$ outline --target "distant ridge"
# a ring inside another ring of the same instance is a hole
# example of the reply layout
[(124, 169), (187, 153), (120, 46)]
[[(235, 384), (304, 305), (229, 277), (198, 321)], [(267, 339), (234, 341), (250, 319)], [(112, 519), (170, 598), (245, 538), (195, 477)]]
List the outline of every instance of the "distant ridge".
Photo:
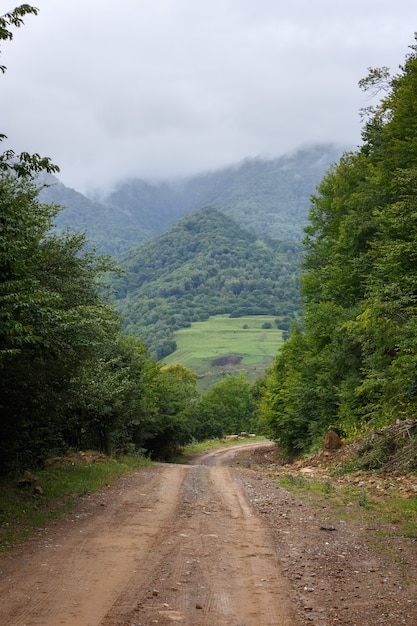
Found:
[(322, 144), (304, 148), (275, 159), (248, 159), (230, 167), (180, 180), (151, 183), (136, 178), (119, 182), (111, 193), (101, 198), (92, 200), (52, 179), (53, 185), (41, 193), (44, 201), (58, 203), (66, 207), (58, 217), (57, 224), (59, 228), (68, 227), (72, 230), (86, 231), (88, 237), (99, 251), (119, 256), (139, 243), (149, 240), (163, 232), (181, 218), (205, 206), (210, 206), (221, 210), (243, 227), (261, 237), (269, 237), (282, 241), (300, 241), (307, 219), (310, 197), (330, 164), (338, 161), (343, 151), (339, 145)]

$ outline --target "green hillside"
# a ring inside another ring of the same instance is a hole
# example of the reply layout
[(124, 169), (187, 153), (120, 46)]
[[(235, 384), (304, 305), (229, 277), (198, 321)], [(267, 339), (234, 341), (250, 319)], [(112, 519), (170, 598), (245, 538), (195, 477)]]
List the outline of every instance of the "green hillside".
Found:
[(261, 376), (274, 359), (281, 344), (283, 331), (277, 328), (274, 317), (268, 316), (246, 316), (238, 318), (231, 318), (227, 315), (219, 315), (210, 318), (206, 321), (192, 323), (191, 327), (175, 331), (174, 336), (177, 346), (177, 350), (165, 358), (164, 362), (168, 365), (180, 363), (198, 374), (198, 387), (200, 391), (205, 392), (215, 383), (227, 374), (237, 374), (243, 372), (248, 379), (252, 381)]
[(153, 231), (137, 220), (136, 216), (127, 212), (123, 209), (116, 206), (109, 206), (96, 200), (92, 200), (75, 190), (67, 187), (60, 182), (54, 175), (41, 176), (39, 182), (47, 185), (40, 191), (40, 200), (46, 203), (56, 204), (65, 208), (56, 216), (56, 224), (59, 230), (69, 229), (74, 232), (85, 232), (90, 243), (101, 252), (117, 257), (124, 253), (127, 249), (153, 237)]
[(114, 283), (116, 308), (123, 315), (126, 331), (141, 338), (152, 353), (161, 359), (176, 349), (173, 332), (194, 322), (208, 319), (212, 315), (226, 314), (236, 317), (251, 315), (268, 315), (280, 318), (281, 328), (286, 329), (299, 308), (298, 272), (300, 244), (260, 240), (253, 234), (239, 227), (235, 221), (216, 209), (206, 208), (182, 219), (163, 235), (138, 247), (135, 252), (121, 261), (127, 274)]

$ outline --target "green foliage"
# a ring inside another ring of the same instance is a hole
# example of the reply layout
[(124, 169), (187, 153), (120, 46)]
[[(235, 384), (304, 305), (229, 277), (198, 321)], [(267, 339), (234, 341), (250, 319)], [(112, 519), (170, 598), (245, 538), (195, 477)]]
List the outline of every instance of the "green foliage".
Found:
[[(10, 172), (21, 177), (29, 177), (33, 178), (42, 172), (54, 173), (59, 171), (58, 166), (54, 165), (48, 157), (42, 157), (38, 154), (31, 155), (27, 152), (23, 152), (18, 155), (11, 149), (0, 154), (0, 174)], [(27, 4), (22, 4), (4, 15), (0, 16), (0, 43), (3, 41), (11, 41), (13, 38), (13, 32), (11, 28), (19, 28), (24, 24), (23, 19), (26, 15), (38, 15), (38, 9)], [(5, 73), (6, 69), (5, 65), (0, 65), (0, 72)], [(0, 133), (0, 142), (7, 138), (3, 133)]]
[(417, 352), (416, 296), (417, 292), (416, 256), (417, 126), (417, 47), (411, 46), (412, 51), (398, 75), (390, 78), (386, 68), (371, 70), (368, 78), (361, 82), (361, 87), (382, 90), (386, 94), (379, 105), (366, 111), (368, 118), (363, 131), (364, 145), (355, 153), (346, 154), (325, 176), (312, 200), (309, 225), (306, 229), (304, 273), (301, 280), (305, 300), (303, 328), (294, 330), (268, 376), (261, 412), (274, 437), (290, 449), (307, 449), (331, 427), (345, 434), (356, 434), (368, 424), (379, 426), (414, 416), (417, 408), (417, 391), (415, 371)]
[(36, 186), (27, 179), (4, 174), (0, 179), (0, 244), (1, 250), (0, 273), (0, 405), (2, 416), (0, 427), (0, 473), (41, 465), (45, 458), (73, 449), (92, 448), (108, 453), (122, 453), (145, 449), (154, 456), (164, 457), (191, 437), (191, 408), (197, 396), (195, 388), (196, 375), (179, 366), (164, 369), (147, 356), (147, 351), (139, 339), (121, 334), (119, 319), (111, 306), (105, 304), (99, 278), (114, 267), (109, 260), (85, 250), (85, 236), (69, 233), (57, 234), (50, 228), (58, 207), (38, 203)]
[(147, 419), (148, 413), (153, 411), (155, 402), (151, 384), (158, 368), (146, 358), (146, 350), (138, 340), (117, 333), (101, 344), (94, 357), (88, 361), (71, 386), (71, 400), (67, 422), (66, 438), (75, 449), (90, 448), (113, 454), (120, 454), (144, 447), (145, 433), (140, 430), (141, 437), (137, 432)]
[(161, 369), (155, 381), (157, 398), (156, 407), (151, 425), (153, 425), (153, 430), (149, 433), (148, 438), (144, 441), (144, 445), (153, 458), (165, 460), (171, 458), (179, 448), (191, 440), (195, 415), (195, 408), (200, 397), (196, 389), (197, 375), (181, 365), (171, 365)]
[[(54, 165), (48, 157), (42, 157), (38, 154), (31, 155), (27, 152), (23, 152), (18, 155), (11, 149), (9, 149), (0, 154), (0, 175), (8, 173), (11, 173), (20, 177), (33, 178), (42, 172), (54, 173), (59, 171), (58, 166)], [(12, 28), (19, 28), (24, 24), (23, 19), (28, 14), (38, 15), (38, 9), (28, 4), (22, 4), (4, 15), (0, 16), (0, 44), (4, 41), (10, 41), (14, 38)], [(7, 67), (0, 64), (0, 73), (5, 73)], [(7, 138), (6, 134), (0, 133), (0, 142)]]
[[(17, 156), (11, 149), (0, 156), (0, 473), (10, 473), (41, 466), (48, 456), (55, 456), (72, 448), (95, 447), (107, 453), (145, 450), (156, 455), (166, 455), (168, 450), (185, 442), (190, 436), (191, 405), (195, 400), (195, 376), (178, 367), (164, 370), (147, 356), (145, 348), (138, 339), (125, 337), (120, 330), (120, 320), (112, 307), (105, 303), (102, 277), (115, 269), (111, 260), (87, 249), (85, 236), (64, 231), (59, 234), (54, 223), (60, 207), (39, 201), (39, 190), (33, 181), (40, 172), (50, 173), (58, 170), (48, 159), (26, 153)], [(21, 27), (23, 15), (38, 12), (27, 4), (0, 18), (0, 40), (12, 39), (11, 26)]]
[[(215, 438), (199, 441), (194, 440), (190, 443), (185, 445), (181, 451), (181, 455), (180, 457), (183, 462), (187, 462), (196, 454), (210, 450), (228, 448), (242, 444), (242, 437), (239, 436), (236, 440), (235, 438), (229, 439), (223, 438), (221, 439)], [(258, 436), (253, 436), (253, 433), (251, 437), (251, 442), (264, 441), (266, 440), (262, 435)]]
[(301, 330), (297, 328), (293, 332), (291, 339), (284, 344), (273, 365), (266, 376), (261, 392), (258, 407), (258, 416), (264, 432), (276, 440), (285, 452), (290, 453), (304, 449), (311, 441), (310, 423), (313, 424), (312, 415), (319, 398), (317, 391), (314, 386), (314, 376), (307, 342)]
[(255, 407), (251, 384), (247, 380), (244, 375), (240, 374), (235, 376), (229, 375), (225, 377), (202, 396), (196, 410), (196, 416), (193, 431), (194, 438), (201, 440), (223, 437), (229, 434), (237, 434), (243, 431), (251, 431), (255, 423), (254, 411)]
[[(13, 33), (10, 29), (11, 27), (20, 28), (24, 23), (22, 18), (26, 15), (31, 14), (38, 15), (38, 9), (27, 4), (24, 4), (20, 6), (0, 17), (0, 41), (11, 41), (13, 38)], [(0, 64), (0, 72), (4, 73), (6, 71), (6, 67)]]
[(60, 421), (63, 417), (63, 397), (70, 388), (72, 380), (87, 361), (95, 355), (100, 344), (118, 330), (118, 322), (112, 310), (102, 302), (96, 278), (101, 271), (110, 268), (106, 260), (82, 251), (84, 240), (83, 236), (67, 234), (60, 238), (48, 233), (57, 208), (41, 204), (37, 200), (37, 189), (29, 180), (4, 174), (0, 179), (0, 247), (1, 251), (0, 274), (0, 391), (2, 416), (0, 446), (3, 469), (12, 463), (18, 466), (27, 458), (42, 457), (48, 449), (52, 450), (61, 443)]

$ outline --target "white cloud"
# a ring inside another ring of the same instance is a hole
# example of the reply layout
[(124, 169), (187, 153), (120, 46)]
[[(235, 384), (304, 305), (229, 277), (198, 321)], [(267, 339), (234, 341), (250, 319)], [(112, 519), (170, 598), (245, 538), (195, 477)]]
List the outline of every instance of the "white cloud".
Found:
[(329, 0), (287, 0), (198, 0), (121, 0), (117, 2), (37, 0), (40, 15), (26, 17), (25, 26), (15, 33), (14, 42), (2, 44), (2, 62), (9, 68), (2, 80), (2, 96), (0, 101), (1, 131), (7, 134), (14, 149), (33, 151), (49, 156), (61, 166), (61, 180), (79, 189), (106, 185), (123, 176), (162, 177), (193, 173), (259, 155), (276, 156), (305, 143), (334, 141), (354, 145), (360, 142), (359, 109), (368, 103), (356, 85), (370, 66), (388, 65), (397, 70), (412, 43), (417, 7), (414, 0), (337, 3)]

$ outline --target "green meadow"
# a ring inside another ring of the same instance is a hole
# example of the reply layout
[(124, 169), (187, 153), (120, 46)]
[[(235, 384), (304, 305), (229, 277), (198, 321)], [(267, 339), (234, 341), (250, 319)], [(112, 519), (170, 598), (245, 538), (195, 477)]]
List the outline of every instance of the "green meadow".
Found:
[[(175, 340), (177, 344), (177, 350), (164, 359), (165, 365), (180, 364), (199, 374), (198, 389), (203, 392), (227, 374), (236, 374), (243, 372), (251, 382), (261, 376), (274, 359), (283, 341), (282, 336), (282, 330), (277, 329), (275, 323), (275, 316), (247, 316), (236, 318), (230, 318), (227, 314), (210, 317), (207, 321), (193, 323), (191, 327), (175, 332)], [(212, 362), (222, 358), (231, 362), (216, 365)], [(262, 328), (267, 323), (271, 324), (272, 328)]]

